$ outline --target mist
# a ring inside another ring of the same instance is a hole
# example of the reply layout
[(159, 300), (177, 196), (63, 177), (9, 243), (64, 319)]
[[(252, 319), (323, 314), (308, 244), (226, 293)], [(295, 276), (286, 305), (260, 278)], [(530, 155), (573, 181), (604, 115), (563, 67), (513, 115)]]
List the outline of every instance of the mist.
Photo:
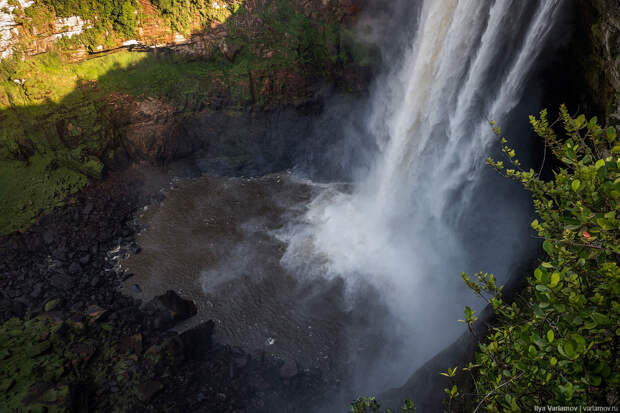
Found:
[[(479, 311), (484, 307), (462, 283), (460, 272), (492, 271), (502, 283), (508, 282), (516, 266), (531, 255), (536, 244), (528, 235), (531, 212), (528, 196), (515, 185), (497, 177), (485, 164), (486, 156), (497, 156), (496, 138), (488, 121), (492, 119), (501, 124), (514, 147), (526, 151), (532, 147), (525, 114), (538, 112), (541, 104), (536, 74), (559, 35), (562, 18), (568, 2), (447, 0), (416, 2), (370, 2), (357, 27), (359, 38), (380, 48), (384, 68), (375, 83), (367, 101), (353, 108), (341, 122), (342, 139), (325, 150), (322, 172), (314, 176), (324, 182), (327, 169), (334, 180), (349, 180), (351, 184), (316, 184), (314, 197), (302, 219), (291, 223), (277, 236), (288, 244), (281, 264), (302, 279), (344, 279), (347, 305), (354, 312), (367, 312), (375, 302), (386, 308), (389, 315), (367, 313), (367, 328), (378, 331), (373, 352), (360, 352), (355, 337), (365, 336), (351, 331), (349, 344), (354, 390), (362, 394), (401, 384), (416, 368), (457, 338), (465, 329), (458, 321), (466, 304)], [(298, 173), (313, 177), (313, 172), (301, 167)], [(531, 167), (531, 159), (525, 154), (526, 168)], [(337, 101), (331, 108), (342, 107)]]

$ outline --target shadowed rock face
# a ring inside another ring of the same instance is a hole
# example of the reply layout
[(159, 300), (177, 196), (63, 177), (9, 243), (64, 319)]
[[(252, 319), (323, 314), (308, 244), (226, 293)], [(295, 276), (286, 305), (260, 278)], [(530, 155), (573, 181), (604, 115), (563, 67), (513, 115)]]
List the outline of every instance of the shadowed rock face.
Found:
[(198, 147), (199, 142), (190, 140), (185, 131), (181, 118), (175, 115), (176, 110), (174, 106), (161, 99), (152, 98), (140, 101), (128, 96), (111, 96), (109, 101), (115, 108), (115, 116), (124, 124), (121, 128), (125, 136), (123, 143), (129, 157), (136, 162), (157, 165), (161, 165), (190, 154)]
[(197, 314), (196, 305), (191, 301), (182, 298), (172, 290), (168, 290), (165, 294), (156, 297), (145, 305), (144, 310), (151, 315), (153, 325), (157, 328), (166, 328), (172, 326), (177, 322), (185, 320)]
[(598, 59), (598, 65), (597, 69), (600, 70), (603, 80), (601, 87), (602, 90), (596, 91), (602, 104), (605, 108), (605, 115), (609, 117), (610, 122), (615, 125), (620, 125), (620, 55), (618, 52), (620, 49), (620, 3), (613, 0), (605, 0), (601, 2), (594, 2), (600, 15), (600, 19), (596, 28), (597, 30), (592, 29), (595, 55)]

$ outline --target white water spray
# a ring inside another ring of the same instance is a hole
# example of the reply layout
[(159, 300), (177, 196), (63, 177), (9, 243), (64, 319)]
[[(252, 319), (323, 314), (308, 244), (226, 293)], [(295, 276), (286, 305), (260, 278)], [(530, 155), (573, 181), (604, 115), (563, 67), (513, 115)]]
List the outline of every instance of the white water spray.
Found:
[[(561, 0), (529, 1), (425, 0), (416, 33), (398, 71), (394, 71), (375, 92), (373, 114), (367, 126), (376, 137), (380, 151), (369, 173), (355, 185), (352, 192), (343, 192), (333, 185), (321, 191), (310, 206), (303, 223), (293, 228), (283, 262), (297, 272), (315, 276), (344, 277), (352, 289), (361, 282), (381, 292), (399, 326), (406, 326), (399, 334), (409, 345), (404, 349), (407, 359), (392, 355), (404, 374), (452, 341), (460, 331), (456, 319), (461, 318), (463, 305), (472, 303), (473, 297), (463, 286), (459, 274), (481, 263), (472, 258), (464, 244), (477, 242), (462, 233), (462, 224), (473, 214), (484, 214), (488, 211), (473, 211), (482, 169), (494, 136), (487, 119), (494, 119), (501, 123), (520, 102), (529, 74), (539, 59), (561, 5)], [(516, 245), (505, 243), (488, 252), (495, 268), (477, 268), (505, 274), (518, 253)], [(511, 231), (506, 225), (495, 231)]]

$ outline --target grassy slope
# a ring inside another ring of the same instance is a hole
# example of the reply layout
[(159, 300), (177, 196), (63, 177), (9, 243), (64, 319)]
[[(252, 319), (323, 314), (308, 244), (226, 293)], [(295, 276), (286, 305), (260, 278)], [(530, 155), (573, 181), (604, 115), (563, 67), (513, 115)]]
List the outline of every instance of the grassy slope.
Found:
[[(209, 106), (214, 98), (219, 99), (223, 96), (227, 106), (241, 107), (251, 104), (287, 104), (303, 98), (303, 86), (291, 81), (291, 76), (304, 81), (318, 77), (330, 77), (333, 69), (352, 57), (341, 50), (329, 52), (329, 46), (338, 43), (338, 26), (333, 22), (318, 22), (309, 19), (288, 0), (274, 3), (259, 11), (264, 28), (250, 30), (238, 22), (245, 21), (247, 11), (241, 7), (226, 23), (230, 42), (242, 47), (233, 63), (218, 52), (207, 60), (184, 60), (175, 56), (156, 57), (151, 54), (122, 51), (77, 63), (64, 63), (61, 53), (46, 53), (27, 60), (11, 59), (0, 62), (0, 235), (26, 227), (38, 216), (68, 201), (67, 197), (87, 184), (89, 178), (99, 178), (105, 161), (119, 143), (118, 133), (111, 126), (105, 99), (110, 93), (121, 93), (139, 98), (158, 97), (171, 102), (181, 111), (190, 113)], [(265, 50), (272, 51), (266, 57)], [(24, 84), (15, 83), (24, 79)]]

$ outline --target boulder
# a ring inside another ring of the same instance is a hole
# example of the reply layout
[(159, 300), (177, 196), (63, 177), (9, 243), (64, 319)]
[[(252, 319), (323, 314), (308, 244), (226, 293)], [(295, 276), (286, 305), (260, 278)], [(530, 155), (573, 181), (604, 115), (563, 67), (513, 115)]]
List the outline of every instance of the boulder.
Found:
[(214, 330), (215, 324), (211, 319), (206, 322), (202, 323), (195, 327), (184, 332), (180, 336), (185, 349), (185, 353), (188, 359), (197, 360), (203, 361), (207, 359), (207, 354), (211, 348), (212, 344), (213, 344), (212, 337)]
[(156, 297), (145, 305), (144, 310), (152, 316), (153, 327), (160, 329), (164, 329), (172, 326), (177, 322), (187, 319), (193, 316), (197, 313), (197, 307), (193, 302), (182, 298), (171, 289), (164, 294)]

